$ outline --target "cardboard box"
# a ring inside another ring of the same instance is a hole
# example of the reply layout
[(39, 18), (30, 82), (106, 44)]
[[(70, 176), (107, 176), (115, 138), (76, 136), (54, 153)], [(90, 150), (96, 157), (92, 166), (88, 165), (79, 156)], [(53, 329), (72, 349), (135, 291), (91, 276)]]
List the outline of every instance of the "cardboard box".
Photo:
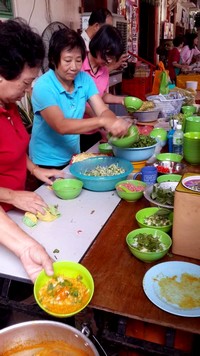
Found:
[(177, 186), (175, 191), (174, 208), (174, 215), (172, 235), (173, 244), (172, 245), (172, 253), (184, 256), (193, 258), (200, 259), (200, 193), (191, 190), (186, 188), (182, 185), (182, 181), (185, 177), (198, 175), (194, 173), (187, 173), (183, 175), (181, 182)]

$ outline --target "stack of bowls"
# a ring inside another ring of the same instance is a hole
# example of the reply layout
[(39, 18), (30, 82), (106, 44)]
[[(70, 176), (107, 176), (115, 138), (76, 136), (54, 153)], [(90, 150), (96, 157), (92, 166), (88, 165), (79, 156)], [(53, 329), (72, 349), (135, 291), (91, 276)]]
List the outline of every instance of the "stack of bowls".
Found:
[(131, 162), (133, 166), (133, 173), (136, 173), (140, 171), (146, 164), (146, 160), (142, 160), (144, 161), (140, 161), (136, 162), (138, 161), (133, 161)]
[(195, 165), (200, 164), (200, 132), (187, 132), (184, 134), (183, 145), (183, 155), (185, 160), (189, 163), (193, 165)]
[(196, 113), (196, 107), (192, 105), (183, 105), (181, 109), (182, 113), (186, 115), (186, 117), (189, 116), (191, 116)]
[(188, 116), (190, 117), (186, 117), (185, 122), (184, 132), (186, 133), (187, 132), (200, 132), (200, 116)]

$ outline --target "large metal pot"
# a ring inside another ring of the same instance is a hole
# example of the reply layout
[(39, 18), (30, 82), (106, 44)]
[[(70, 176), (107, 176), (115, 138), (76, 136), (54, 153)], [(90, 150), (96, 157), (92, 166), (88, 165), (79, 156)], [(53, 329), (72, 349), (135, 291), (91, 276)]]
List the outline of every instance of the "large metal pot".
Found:
[[(72, 354), (75, 356), (99, 356), (99, 354), (94, 346), (90, 340), (78, 330), (68, 325), (59, 322), (49, 321), (30, 321), (22, 323), (16, 324), (0, 330), (0, 356), (9, 355), (23, 355), (30, 356), (34, 355), (33, 351), (38, 351), (35, 346), (42, 342), (55, 341), (55, 348), (59, 341), (63, 341), (73, 349), (79, 350), (77, 352)], [(28, 346), (32, 346), (30, 352), (23, 349)], [(11, 350), (18, 347), (17, 353), (14, 351), (8, 352)]]

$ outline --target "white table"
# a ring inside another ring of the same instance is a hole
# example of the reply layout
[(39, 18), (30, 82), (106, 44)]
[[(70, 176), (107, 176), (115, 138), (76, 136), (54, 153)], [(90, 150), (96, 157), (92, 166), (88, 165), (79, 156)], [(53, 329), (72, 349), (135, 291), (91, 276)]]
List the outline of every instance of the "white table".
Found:
[[(83, 189), (79, 197), (72, 200), (62, 200), (55, 196), (54, 192), (45, 185), (36, 190), (49, 205), (53, 205), (58, 204), (58, 209), (62, 216), (50, 223), (40, 221), (35, 227), (31, 228), (24, 225), (22, 221), (24, 213), (13, 210), (8, 213), (11, 218), (25, 231), (42, 244), (46, 249), (50, 256), (56, 260), (64, 260), (78, 262), (83, 256), (120, 201), (120, 199), (115, 191), (103, 192), (94, 192)], [(0, 275), (7, 278), (25, 281), (30, 280), (20, 261), (12, 252), (3, 246), (0, 246)], [(67, 166), (64, 171), (66, 172), (66, 177), (72, 177)], [(90, 151), (97, 152), (96, 144)], [(53, 252), (56, 250), (60, 251), (57, 253)]]

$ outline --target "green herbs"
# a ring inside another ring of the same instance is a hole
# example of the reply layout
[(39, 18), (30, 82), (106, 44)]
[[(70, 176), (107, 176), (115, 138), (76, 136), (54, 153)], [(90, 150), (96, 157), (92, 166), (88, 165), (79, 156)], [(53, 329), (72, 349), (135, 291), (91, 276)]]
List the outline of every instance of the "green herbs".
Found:
[(144, 252), (158, 252), (164, 250), (165, 246), (161, 242), (159, 239), (160, 238), (152, 235), (153, 234), (142, 233), (138, 233), (140, 234), (136, 235), (131, 246), (132, 246), (138, 249), (139, 251)]
[(162, 208), (164, 209), (160, 209), (155, 213), (149, 216), (144, 218), (144, 224), (148, 225), (149, 226), (153, 226), (158, 227), (163, 226), (167, 226), (171, 224), (171, 222), (169, 218), (169, 213), (170, 215), (171, 211), (167, 209)]
[(151, 194), (151, 198), (157, 202), (158, 203), (165, 205), (173, 206), (174, 202), (174, 190), (173, 192), (172, 188), (161, 188), (159, 184), (155, 184), (153, 187), (152, 193)]
[(125, 170), (117, 165), (118, 164), (112, 164), (108, 166), (96, 166), (94, 169), (90, 170), (86, 170), (84, 173), (84, 175), (91, 176), (113, 176), (121, 174), (125, 172)]
[(139, 135), (139, 140), (131, 145), (131, 148), (139, 148), (151, 146), (155, 144), (157, 143), (155, 142), (157, 142), (155, 138), (145, 135)]

